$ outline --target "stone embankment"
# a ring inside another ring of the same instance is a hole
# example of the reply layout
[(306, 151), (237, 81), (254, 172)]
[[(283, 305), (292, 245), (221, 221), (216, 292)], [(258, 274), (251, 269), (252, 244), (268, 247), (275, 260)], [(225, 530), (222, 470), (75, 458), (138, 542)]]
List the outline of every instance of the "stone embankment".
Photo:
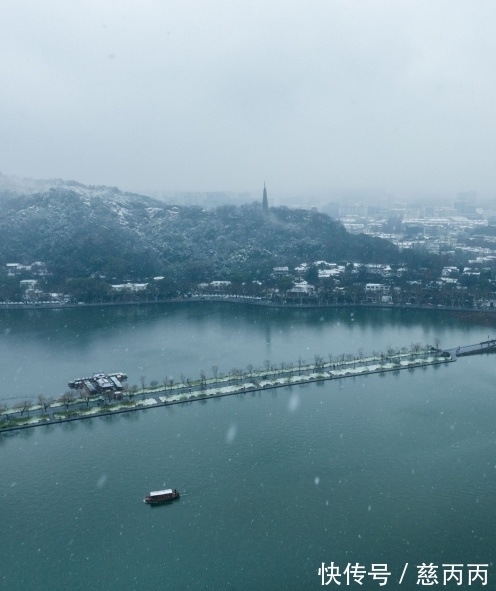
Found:
[(13, 408), (4, 412), (7, 417), (0, 425), (0, 431), (9, 431), (36, 426), (65, 422), (140, 410), (146, 408), (182, 403), (205, 399), (325, 381), (372, 374), (397, 371), (447, 363), (455, 361), (456, 355), (430, 347), (413, 351), (394, 352), (370, 357), (340, 356), (327, 362), (323, 358), (316, 356), (314, 364), (284, 364), (278, 368), (269, 366), (265, 369), (246, 372), (232, 372), (227, 376), (222, 375), (209, 378), (203, 377), (199, 380), (187, 380), (181, 383), (142, 389), (139, 394), (128, 393), (129, 399), (105, 404), (101, 397), (93, 400), (90, 407), (88, 401), (76, 400), (64, 406), (61, 402), (52, 403), (47, 409), (34, 405), (24, 410), (28, 416), (20, 416)]
[(63, 302), (0, 302), (0, 310), (28, 310), (90, 308), (99, 307), (140, 306), (190, 303), (221, 303), (249, 305), (273, 308), (297, 309), (330, 308), (370, 308), (420, 310), (436, 310), (440, 312), (456, 312), (464, 315), (487, 316), (492, 319), (496, 318), (496, 307), (483, 306), (479, 307), (453, 306), (442, 304), (437, 305), (405, 302), (390, 303), (357, 301), (353, 302), (311, 301), (303, 299), (295, 301), (275, 300), (263, 297), (225, 295), (219, 294), (210, 294), (201, 296), (168, 298), (164, 299), (150, 299), (126, 301), (102, 302), (104, 301), (71, 303)]

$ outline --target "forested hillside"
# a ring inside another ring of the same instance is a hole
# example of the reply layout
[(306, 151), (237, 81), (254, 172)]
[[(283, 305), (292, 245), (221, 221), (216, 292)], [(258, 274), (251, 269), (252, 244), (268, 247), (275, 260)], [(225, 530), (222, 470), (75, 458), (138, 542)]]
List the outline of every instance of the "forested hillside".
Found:
[(123, 193), (114, 188), (85, 186), (75, 183), (24, 196), (7, 192), (0, 194), (0, 262), (3, 268), (10, 262), (25, 263), (43, 260), (55, 284), (71, 278), (105, 277), (107, 281), (139, 280), (162, 274), (172, 281), (197, 282), (216, 279), (246, 281), (264, 277), (274, 266), (291, 265), (319, 260), (398, 263), (400, 256), (395, 246), (386, 241), (365, 236), (349, 234), (338, 222), (319, 212), (277, 207), (263, 212), (260, 204), (221, 207), (207, 210), (197, 207), (179, 207), (142, 196)]

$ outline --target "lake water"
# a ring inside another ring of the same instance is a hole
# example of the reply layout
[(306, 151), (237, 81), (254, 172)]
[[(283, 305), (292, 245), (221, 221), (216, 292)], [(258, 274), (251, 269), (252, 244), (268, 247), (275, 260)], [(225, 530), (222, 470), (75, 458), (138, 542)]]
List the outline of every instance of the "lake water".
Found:
[[(456, 363), (157, 408), (117, 416), (35, 428), (0, 436), (0, 589), (17, 590), (247, 590), (303, 590), (323, 587), (318, 568), (332, 563), (342, 571), (350, 563), (363, 565), (368, 573), (373, 565), (386, 564), (391, 573), (386, 588), (395, 588), (408, 562), (401, 588), (417, 590), (417, 564), (437, 564), (438, 587), (443, 586), (443, 564), (462, 564), (463, 588), (467, 588), (469, 564), (487, 564), (489, 586), (494, 585), (496, 454), (495, 355), (460, 358)], [(283, 310), (198, 303), (170, 306), (2, 312), (0, 319), (0, 398), (62, 394), (69, 380), (98, 371), (125, 371), (131, 384), (183, 375), (193, 378), (217, 365), (222, 372), (252, 364), (311, 361), (316, 354), (364, 353), (439, 339), (444, 347), (480, 342), (496, 331), (438, 311), (378, 310)], [(181, 499), (166, 506), (148, 507), (141, 500), (150, 490), (176, 486), (182, 493)], [(342, 577), (342, 588), (377, 589), (380, 583), (367, 574), (361, 586)], [(457, 587), (452, 579), (445, 587)]]

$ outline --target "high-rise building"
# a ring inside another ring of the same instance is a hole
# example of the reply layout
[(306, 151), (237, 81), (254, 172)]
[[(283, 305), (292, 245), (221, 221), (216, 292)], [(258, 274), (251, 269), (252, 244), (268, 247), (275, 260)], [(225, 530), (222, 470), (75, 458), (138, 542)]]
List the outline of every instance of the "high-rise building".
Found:
[(472, 215), (476, 213), (476, 207), (477, 193), (473, 191), (458, 193), (457, 198), (454, 204), (454, 208), (459, 215)]

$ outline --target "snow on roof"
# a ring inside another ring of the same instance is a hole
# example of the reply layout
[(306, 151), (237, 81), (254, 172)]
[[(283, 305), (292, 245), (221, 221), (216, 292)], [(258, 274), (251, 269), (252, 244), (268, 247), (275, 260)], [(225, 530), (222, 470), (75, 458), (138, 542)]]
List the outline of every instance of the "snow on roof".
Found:
[(172, 494), (172, 489), (164, 489), (166, 490), (154, 491), (150, 492), (150, 495), (151, 497), (156, 496), (168, 494)]

